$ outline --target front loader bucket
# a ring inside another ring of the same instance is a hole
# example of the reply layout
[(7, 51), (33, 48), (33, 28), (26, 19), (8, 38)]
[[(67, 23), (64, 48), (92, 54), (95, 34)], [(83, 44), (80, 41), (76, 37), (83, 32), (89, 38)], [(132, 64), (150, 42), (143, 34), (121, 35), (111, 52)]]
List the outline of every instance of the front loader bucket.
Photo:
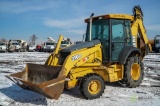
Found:
[(28, 63), (25, 68), (24, 71), (13, 74), (9, 75), (11, 76), (5, 76), (8, 78), (21, 87), (21, 88), (31, 90), (44, 95), (45, 96), (50, 97), (48, 98), (58, 99), (61, 94), (62, 93), (64, 88), (65, 76), (59, 76), (59, 74), (61, 70), (61, 66), (52, 66), (44, 65), (32, 64)]

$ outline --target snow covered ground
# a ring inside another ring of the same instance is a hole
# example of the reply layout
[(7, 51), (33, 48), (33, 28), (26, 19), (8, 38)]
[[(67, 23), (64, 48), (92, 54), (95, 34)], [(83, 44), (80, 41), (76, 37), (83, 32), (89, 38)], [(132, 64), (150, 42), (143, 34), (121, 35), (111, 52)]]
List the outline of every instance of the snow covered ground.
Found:
[(29, 91), (22, 89), (18, 86), (5, 77), (5, 75), (9, 75), (9, 74), (21, 71), (24, 69), (26, 63), (30, 63), (43, 64), (49, 55), (49, 53), (27, 52), (22, 52), (20, 53), (0, 53), (0, 106), (6, 105), (13, 106), (21, 105), (26, 106), (43, 105), (54, 106), (52, 105), (59, 106), (77, 106), (86, 105), (91, 106), (89, 105), (98, 106), (106, 106), (110, 105), (117, 106), (121, 105), (126, 106), (133, 106), (142, 105), (149, 106), (153, 105), (156, 106), (160, 106), (160, 54), (150, 54), (144, 58), (145, 72), (145, 76), (143, 81), (140, 87), (134, 88), (126, 88), (122, 87), (117, 83), (106, 83), (106, 88), (102, 97), (98, 99), (92, 100), (87, 100), (82, 97), (78, 89), (80, 89), (78, 87), (70, 90), (65, 90), (58, 100), (49, 99), (45, 97), (42, 95)]

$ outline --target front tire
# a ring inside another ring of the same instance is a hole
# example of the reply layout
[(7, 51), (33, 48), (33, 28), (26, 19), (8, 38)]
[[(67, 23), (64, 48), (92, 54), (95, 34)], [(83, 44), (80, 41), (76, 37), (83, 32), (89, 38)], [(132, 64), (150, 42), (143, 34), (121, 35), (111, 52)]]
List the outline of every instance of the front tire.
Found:
[(87, 75), (83, 77), (80, 83), (80, 91), (83, 96), (87, 99), (95, 99), (100, 97), (104, 91), (105, 87), (105, 84), (103, 78), (96, 74), (87, 74)]
[(142, 82), (144, 74), (144, 66), (142, 61), (137, 57), (129, 57), (125, 65), (124, 70), (124, 76), (123, 81), (125, 82), (127, 87), (138, 87)]

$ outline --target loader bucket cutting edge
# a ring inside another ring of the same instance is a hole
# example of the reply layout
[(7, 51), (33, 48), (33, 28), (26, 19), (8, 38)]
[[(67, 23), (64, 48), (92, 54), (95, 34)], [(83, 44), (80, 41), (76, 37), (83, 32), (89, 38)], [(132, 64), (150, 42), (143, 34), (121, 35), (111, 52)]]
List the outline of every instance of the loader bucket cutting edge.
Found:
[(30, 90), (44, 95), (45, 96), (54, 99), (58, 99), (62, 92), (63, 92), (65, 80), (65, 76), (62, 76), (58, 77), (59, 74), (61, 70), (61, 66), (52, 66), (44, 65), (32, 64), (28, 63), (25, 68), (24, 71), (9, 75), (10, 76), (6, 76), (7, 78), (11, 80), (19, 86), (24, 89)]

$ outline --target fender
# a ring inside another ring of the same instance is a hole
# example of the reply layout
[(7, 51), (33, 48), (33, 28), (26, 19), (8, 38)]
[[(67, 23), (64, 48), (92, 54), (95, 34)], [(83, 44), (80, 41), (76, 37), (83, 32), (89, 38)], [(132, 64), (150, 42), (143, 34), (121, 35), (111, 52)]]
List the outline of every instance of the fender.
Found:
[(132, 46), (127, 46), (129, 47), (125, 47), (124, 50), (123, 48), (119, 56), (119, 63), (121, 64), (125, 64), (127, 59), (131, 53), (135, 52), (136, 53), (140, 55), (141, 55), (141, 51), (137, 48)]

